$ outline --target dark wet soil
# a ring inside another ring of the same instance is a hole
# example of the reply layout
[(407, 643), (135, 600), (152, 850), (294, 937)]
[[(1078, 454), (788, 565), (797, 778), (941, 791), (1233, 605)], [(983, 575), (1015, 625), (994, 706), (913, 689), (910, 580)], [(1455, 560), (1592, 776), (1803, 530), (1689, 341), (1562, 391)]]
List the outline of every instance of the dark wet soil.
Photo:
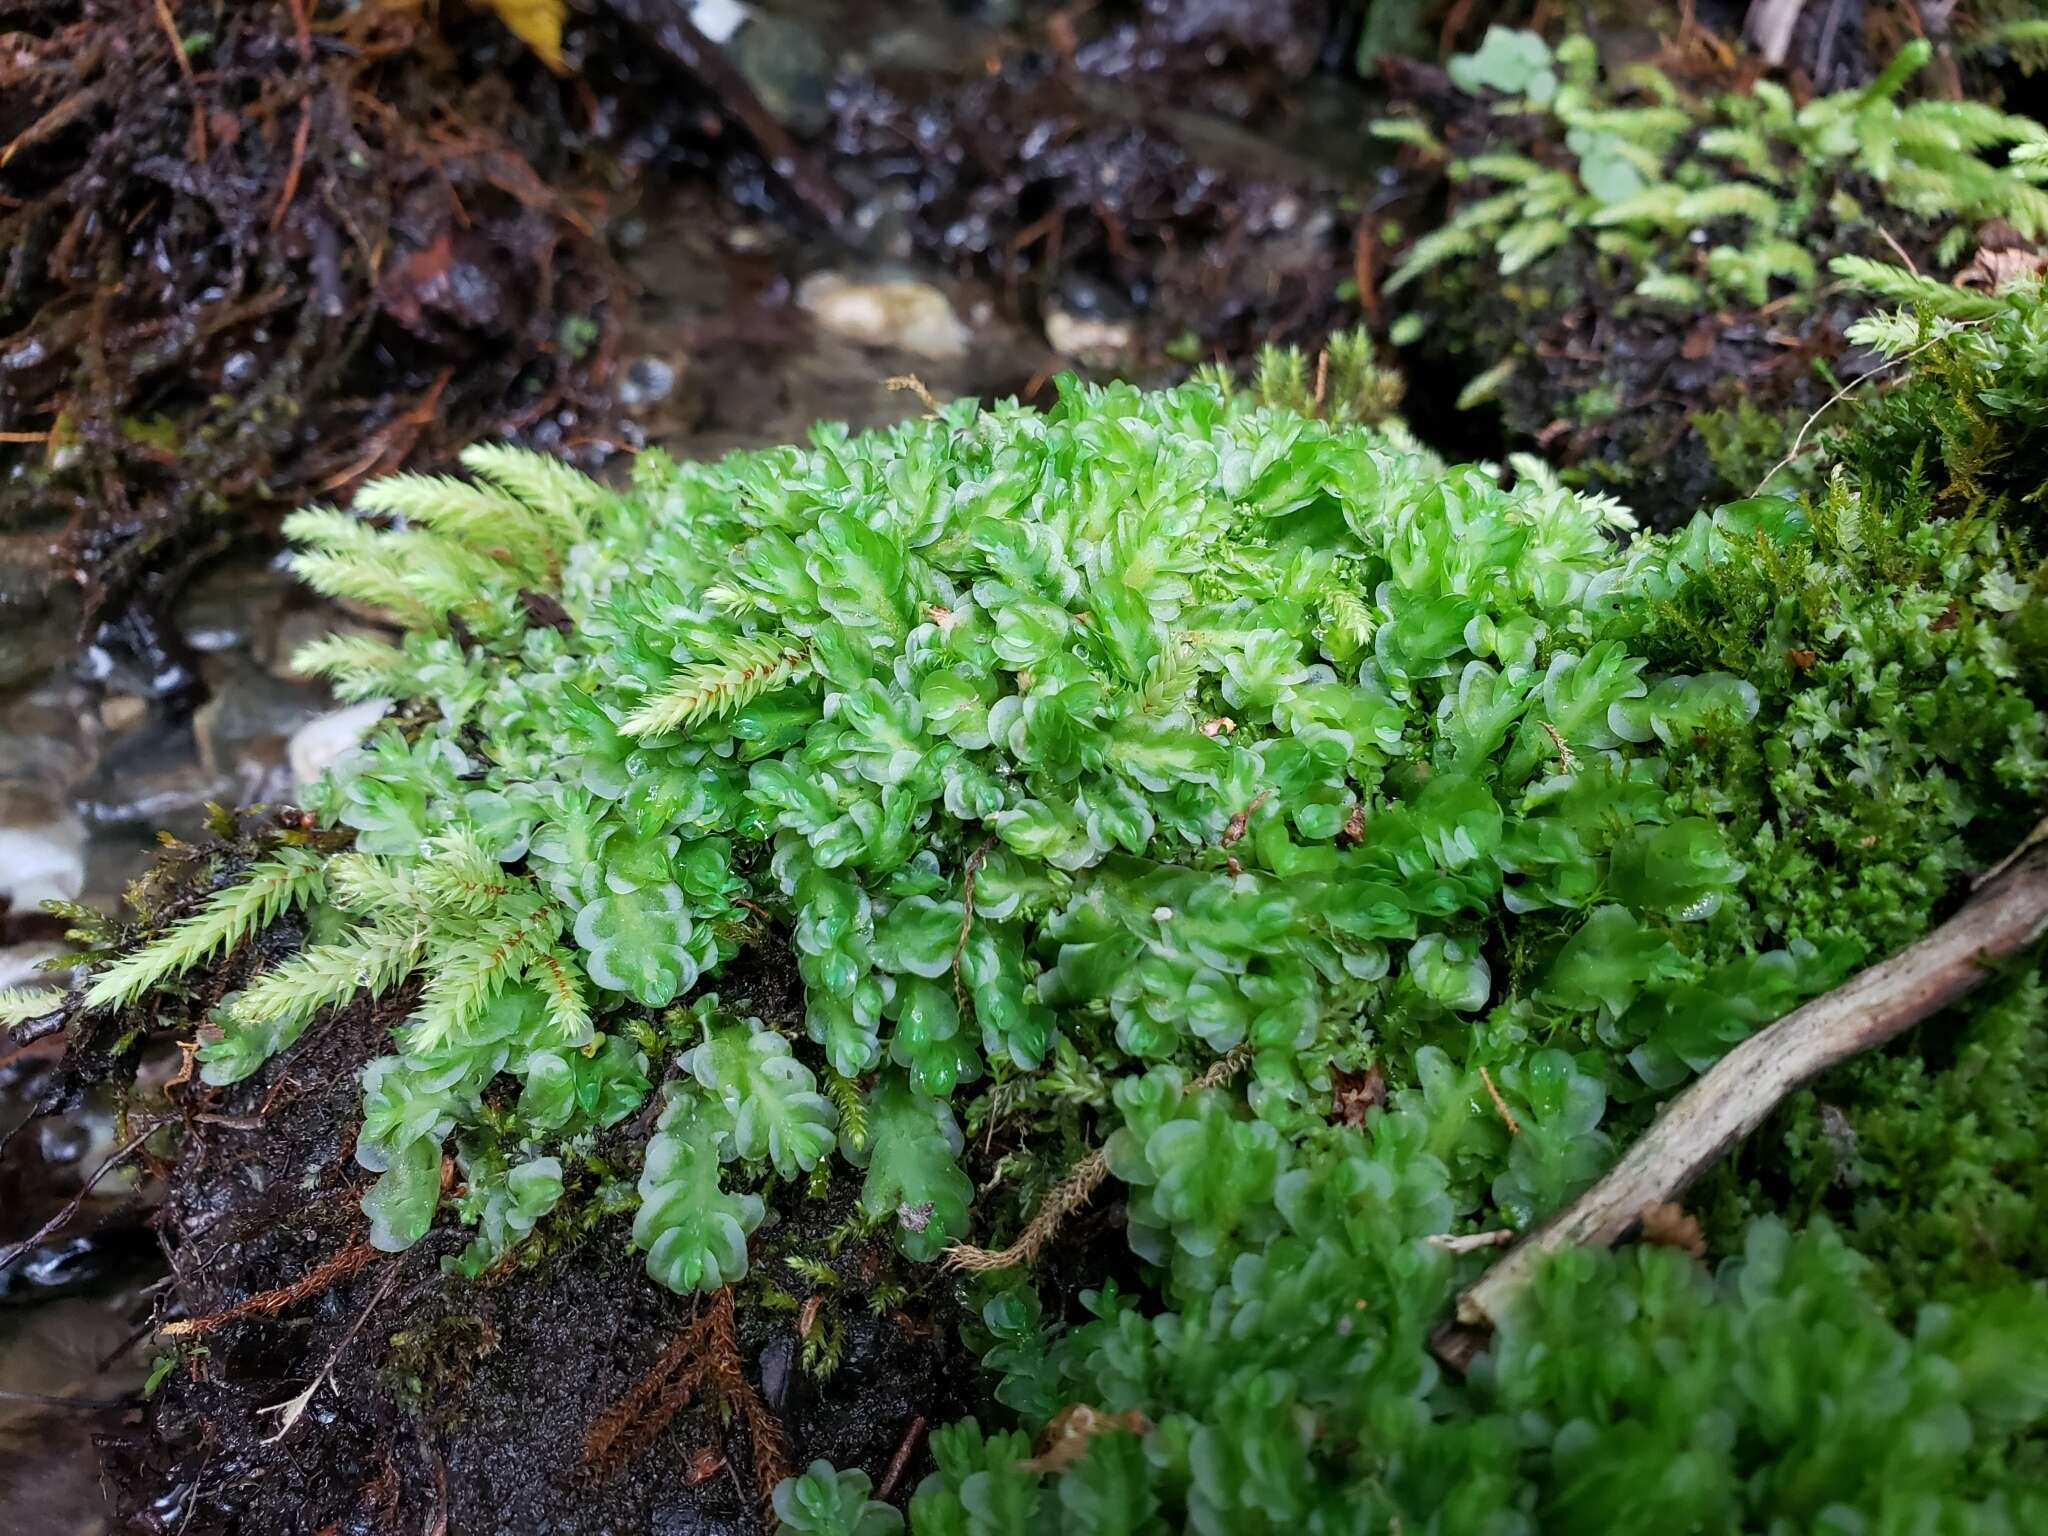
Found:
[[(1306, 94), (1258, 133), (1224, 116), (1191, 109), (1171, 70), (1140, 71), (1147, 51), (1134, 40), (1112, 36), (1090, 49), (1045, 46), (1008, 51), (973, 76), (917, 60), (882, 68), (837, 92), (833, 150), (848, 175), (872, 179), (882, 200), (894, 204), (915, 247), (994, 280), (1008, 308), (1040, 322), (1053, 309), (1139, 321), (1153, 362), (1243, 356), (1267, 341), (1314, 342), (1356, 315), (1338, 296), (1354, 265), (1358, 213), (1346, 206), (1374, 172), (1362, 132), (1366, 95), (1338, 85)], [(1323, 138), (1321, 153), (1288, 142), (1297, 137), (1313, 145), (1317, 116), (1332, 109), (1351, 118), (1342, 137)]]
[[(1846, 342), (1846, 327), (1869, 309), (1868, 301), (1824, 282), (1815, 294), (1780, 292), (1765, 302), (1689, 308), (1641, 303), (1633, 294), (1635, 275), (1574, 242), (1520, 273), (1504, 278), (1488, 268), (1448, 267), (1427, 275), (1404, 297), (1427, 322), (1420, 342), (1402, 356), (1411, 378), (1411, 412), (1452, 435), (1440, 445), (1467, 452), (1533, 451), (1586, 489), (1615, 493), (1652, 528), (1677, 527), (1702, 508), (1753, 494), (1809, 416), (1880, 361)], [(1391, 58), (1380, 65), (1395, 99), (1419, 113), (1457, 158), (1506, 147), (1545, 160), (1563, 148), (1541, 134), (1541, 118), (1498, 114), (1494, 102), (1460, 91), (1435, 64)], [(1742, 88), (1763, 69), (1755, 57), (1649, 32), (1603, 33), (1608, 68), (1646, 57), (1697, 95)], [(1894, 260), (1899, 252), (1928, 268), (1940, 228), (1901, 215), (1889, 221), (1894, 247), (1864, 224), (1832, 227), (1819, 215), (1803, 237), (1821, 263), (1838, 253)], [(1458, 184), (1434, 179), (1430, 164), (1411, 154), (1403, 158), (1412, 234), (1425, 231), (1497, 186), (1480, 178)], [(1453, 406), (1462, 385), (1507, 361), (1515, 366), (1490, 402), (1463, 412)], [(1860, 43), (1827, 49), (1825, 77), (1868, 66), (1868, 50)], [(1704, 243), (1741, 236), (1732, 225), (1698, 232)], [(1842, 189), (1867, 204), (1880, 200), (1852, 177)], [(1793, 47), (1814, 52), (1820, 40), (1802, 28)]]
[[(592, 1458), (587, 1437), (711, 1302), (678, 1297), (653, 1284), (628, 1243), (630, 1219), (587, 1215), (597, 1177), (572, 1163), (569, 1195), (537, 1236), (537, 1260), (472, 1282), (440, 1273), (462, 1237), (447, 1229), (272, 1314), (224, 1323), (182, 1354), (156, 1391), (144, 1420), (103, 1439), (108, 1476), (133, 1530), (290, 1533), (376, 1531), (697, 1533), (759, 1530), (761, 1482), (820, 1456), (882, 1480), (917, 1419), (940, 1424), (978, 1407), (952, 1283), (897, 1263), (885, 1234), (832, 1239), (851, 1213), (855, 1188), (842, 1181), (822, 1200), (788, 1189), (750, 1248), (751, 1277), (734, 1288), (733, 1363), (774, 1421), (766, 1452), (732, 1399), (709, 1387), (665, 1422), (648, 1416), (627, 1425), (630, 1450)], [(361, 1114), (357, 1074), (410, 1004), (401, 995), (327, 1019), (254, 1079), (226, 1090), (179, 1087), (172, 1096), (188, 1122), (167, 1173), (159, 1227), (171, 1273), (161, 1317), (206, 1316), (298, 1281), (361, 1239), (360, 1172), (350, 1153)], [(773, 949), (740, 958), (724, 987), (734, 1003), (794, 1025), (801, 1004), (786, 965)], [(841, 1355), (828, 1376), (803, 1364), (804, 1327), (836, 1333)], [(630, 1122), (591, 1156), (629, 1170), (636, 1155)], [(793, 1253), (830, 1265), (839, 1280), (821, 1289), (783, 1262)], [(277, 1409), (317, 1380), (325, 1382), (287, 1430)], [(912, 1282), (902, 1301), (870, 1305), (875, 1285), (888, 1277)], [(917, 1449), (898, 1482), (905, 1495), (929, 1464)], [(765, 1281), (783, 1293), (803, 1311), (766, 1305)]]
[(179, 674), (166, 690), (197, 684), (168, 610), (191, 573), (296, 504), (414, 460), (442, 458), (473, 436), (519, 432), (553, 445), (602, 426), (617, 282), (597, 234), (591, 186), (600, 147), (566, 89), (487, 16), (437, 26), (428, 8), (274, 0), (222, 8), (208, 0), (137, 6), (98, 0), (4, 0), (0, 13), (9, 48), (0, 68), (0, 249), (0, 455), (0, 534), (55, 543), (55, 574), (77, 580), (86, 624)]

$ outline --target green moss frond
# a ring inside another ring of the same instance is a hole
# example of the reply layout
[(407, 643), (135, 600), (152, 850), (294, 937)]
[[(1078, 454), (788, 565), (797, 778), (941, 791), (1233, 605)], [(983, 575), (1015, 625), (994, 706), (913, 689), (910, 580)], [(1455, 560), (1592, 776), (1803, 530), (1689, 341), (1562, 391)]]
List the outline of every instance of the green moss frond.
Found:
[(62, 1004), (65, 995), (60, 989), (52, 987), (0, 987), (0, 1027), (18, 1025), (49, 1014)]
[(1406, 144), (1434, 157), (1444, 155), (1445, 149), (1441, 142), (1422, 121), (1412, 116), (1396, 115), (1375, 120), (1370, 126), (1369, 133), (1383, 141)]
[(475, 829), (458, 825), (430, 840), (427, 856), (415, 878), (419, 892), (437, 912), (452, 914), (479, 914), (486, 913), (526, 882), (508, 873), (496, 856), (485, 849)]
[(529, 966), (527, 978), (539, 991), (543, 999), (551, 1039), (564, 1046), (580, 1048), (589, 1043), (594, 1033), (593, 1017), (582, 968), (572, 953), (557, 945), (535, 954)]
[(1947, 319), (1959, 321), (1980, 321), (1994, 316), (2003, 308), (2000, 300), (1994, 296), (1957, 287), (1889, 263), (1846, 254), (1832, 259), (1829, 270), (1865, 291), (1891, 302), (1928, 310)]
[(1742, 183), (1730, 183), (1689, 194), (1678, 201), (1674, 210), (1677, 219), (1691, 225), (1700, 225), (1726, 218), (1742, 218), (1767, 228), (1775, 225), (1779, 212), (1779, 201), (1761, 188)]
[(351, 701), (394, 696), (407, 691), (416, 676), (416, 665), (401, 649), (369, 636), (334, 634), (306, 643), (290, 658), (293, 669), (301, 673), (326, 677), (338, 697)]
[(521, 498), (497, 486), (472, 484), (449, 477), (405, 473), (371, 481), (358, 490), (353, 503), (356, 513), (402, 517), (407, 524), (457, 541), (479, 553), (512, 561), (528, 579), (544, 580), (559, 558), (558, 545), (564, 531), (556, 521), (532, 510)]
[(329, 890), (338, 907), (362, 915), (413, 911), (422, 904), (415, 870), (400, 868), (389, 861), (353, 852), (337, 854), (328, 864)]
[(427, 984), (419, 1005), (406, 1024), (407, 1042), (415, 1052), (430, 1053), (452, 1044), (468, 1044), (474, 1024), (501, 989), (522, 976), (536, 955), (552, 948), (563, 927), (561, 911), (536, 893), (524, 891), (502, 896), (473, 923), (434, 946)]
[(763, 695), (802, 679), (809, 673), (809, 650), (792, 636), (730, 637), (718, 656), (684, 666), (623, 721), (619, 730), (633, 736), (662, 736), (691, 730), (706, 722), (727, 716)]
[(1382, 290), (1391, 295), (1436, 269), (1458, 258), (1475, 254), (1483, 248), (1481, 237), (1470, 229), (1447, 226), (1423, 235), (1414, 242)]
[(325, 875), (319, 856), (306, 850), (287, 848), (250, 868), (240, 883), (211, 895), (203, 909), (139, 951), (110, 963), (95, 974), (84, 995), (88, 1008), (101, 1009), (131, 1003), (152, 987), (184, 973), (205, 960), (234, 949), (289, 910), (316, 900), (324, 893)]
[(309, 946), (251, 982), (233, 1007), (230, 1015), (241, 1022), (271, 1024), (305, 1021), (322, 1007), (342, 1005), (362, 990), (381, 995), (411, 973), (424, 951), (427, 930), (424, 921), (394, 915), (353, 931), (346, 940)]
[(857, 1149), (866, 1147), (870, 1136), (866, 1100), (857, 1082), (836, 1072), (827, 1072), (824, 1079), (825, 1093), (839, 1115), (840, 1131), (850, 1145)]
[(517, 498), (550, 524), (559, 540), (565, 547), (589, 535), (594, 517), (613, 500), (611, 491), (552, 456), (506, 445), (482, 444), (465, 449), (460, 458), (465, 468)]

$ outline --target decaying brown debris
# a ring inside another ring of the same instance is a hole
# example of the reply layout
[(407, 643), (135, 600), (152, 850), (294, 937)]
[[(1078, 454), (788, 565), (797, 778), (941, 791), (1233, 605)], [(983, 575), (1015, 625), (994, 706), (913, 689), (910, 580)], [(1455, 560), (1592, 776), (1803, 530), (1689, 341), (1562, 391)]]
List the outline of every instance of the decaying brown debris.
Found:
[(317, 1295), (366, 1268), (380, 1254), (367, 1243), (357, 1239), (292, 1284), (257, 1293), (239, 1303), (206, 1316), (170, 1322), (159, 1331), (167, 1337), (207, 1334), (230, 1322), (257, 1316), (272, 1316)]
[(459, 20), (418, 4), (272, 0), (221, 7), (209, 0), (0, 0), (0, 465), (15, 469), (0, 529), (55, 541), (58, 568), (83, 572), (86, 622), (168, 602), (186, 570), (268, 515), (485, 435), (527, 431), (546, 438), (593, 409), (609, 352), (616, 281), (595, 234), (594, 206), (567, 191), (572, 96), (486, 14)]
[(758, 1497), (764, 1509), (771, 1491), (789, 1472), (789, 1448), (783, 1427), (746, 1374), (736, 1335), (731, 1287), (715, 1292), (694, 1320), (626, 1394), (593, 1423), (585, 1438), (584, 1464), (596, 1471), (613, 1470), (647, 1449), (707, 1382), (746, 1425)]

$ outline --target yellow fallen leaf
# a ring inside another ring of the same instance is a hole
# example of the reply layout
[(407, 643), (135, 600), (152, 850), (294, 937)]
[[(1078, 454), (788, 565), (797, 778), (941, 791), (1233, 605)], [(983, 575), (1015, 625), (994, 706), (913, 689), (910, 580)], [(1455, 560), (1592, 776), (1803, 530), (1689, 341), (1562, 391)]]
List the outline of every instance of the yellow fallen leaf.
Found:
[(1086, 1452), (1089, 1440), (1096, 1435), (1119, 1432), (1142, 1435), (1152, 1430), (1152, 1422), (1136, 1408), (1111, 1415), (1082, 1402), (1063, 1407), (1048, 1421), (1035, 1448), (1038, 1454), (1015, 1464), (1019, 1470), (1034, 1472), (1055, 1472), (1080, 1459)]
[(567, 73), (561, 50), (562, 33), (567, 11), (566, 0), (485, 0), (510, 31), (522, 41), (550, 69), (557, 73)]

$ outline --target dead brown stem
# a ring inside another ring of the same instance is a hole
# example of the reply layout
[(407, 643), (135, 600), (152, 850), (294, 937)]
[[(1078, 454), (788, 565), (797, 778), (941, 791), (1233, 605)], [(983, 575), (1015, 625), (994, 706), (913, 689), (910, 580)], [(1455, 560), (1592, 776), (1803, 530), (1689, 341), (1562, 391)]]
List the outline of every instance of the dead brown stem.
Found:
[(1484, 1086), (1498, 1115), (1512, 1135), (1520, 1135), (1521, 1127), (1494, 1083), (1487, 1068), (1482, 1064), (1478, 1070)]
[[(1110, 1173), (1105, 1154), (1099, 1147), (1079, 1160), (1045, 1198), (1036, 1214), (1015, 1241), (1001, 1250), (989, 1250), (966, 1244), (952, 1244), (945, 1252), (943, 1262), (947, 1269), (981, 1272), (1032, 1264), (1058, 1233), (1067, 1218), (1085, 1206)], [(1250, 1047), (1240, 1044), (1219, 1058), (1187, 1087), (1191, 1094), (1224, 1085), (1250, 1060)]]
[(709, 1368), (702, 1355), (711, 1331), (711, 1318), (708, 1312), (696, 1318), (618, 1402), (598, 1416), (587, 1433), (583, 1459), (585, 1465), (603, 1470), (620, 1464), (644, 1448), (689, 1400)]
[(209, 157), (205, 121), (205, 112), (197, 94), (194, 75), (184, 43), (166, 0), (153, 0), (157, 19), (164, 32), (191, 101), (191, 132), (190, 157), (195, 164), (203, 162)]
[(289, 1285), (260, 1292), (214, 1314), (168, 1323), (161, 1331), (166, 1337), (208, 1334), (229, 1322), (260, 1315), (273, 1315), (317, 1295), (361, 1271), (378, 1257), (378, 1250), (357, 1239)]
[(927, 1420), (921, 1415), (913, 1417), (877, 1491), (875, 1496), (878, 1501), (887, 1503), (900, 1483), (904, 1473), (927, 1427)]
[(301, 102), (290, 158), (278, 201), (269, 222), (269, 229), (274, 232), (281, 226), (296, 195), (302, 171), (311, 125), (312, 102)]
[(1250, 820), (1270, 796), (1270, 789), (1261, 789), (1245, 808), (1233, 815), (1220, 838), (1220, 845), (1226, 848), (1234, 846), (1246, 833)]
[(765, 1527), (773, 1518), (771, 1497), (776, 1486), (790, 1474), (790, 1447), (781, 1421), (767, 1405), (745, 1374), (736, 1336), (730, 1286), (715, 1295), (710, 1312), (711, 1331), (709, 1359), (712, 1376), (726, 1402), (738, 1411), (748, 1430), (758, 1506)]
[(0, 150), (0, 167), (5, 167), (18, 152), (50, 138), (74, 121), (96, 109), (109, 93), (105, 85), (95, 85), (64, 98), (58, 105), (31, 124)]

